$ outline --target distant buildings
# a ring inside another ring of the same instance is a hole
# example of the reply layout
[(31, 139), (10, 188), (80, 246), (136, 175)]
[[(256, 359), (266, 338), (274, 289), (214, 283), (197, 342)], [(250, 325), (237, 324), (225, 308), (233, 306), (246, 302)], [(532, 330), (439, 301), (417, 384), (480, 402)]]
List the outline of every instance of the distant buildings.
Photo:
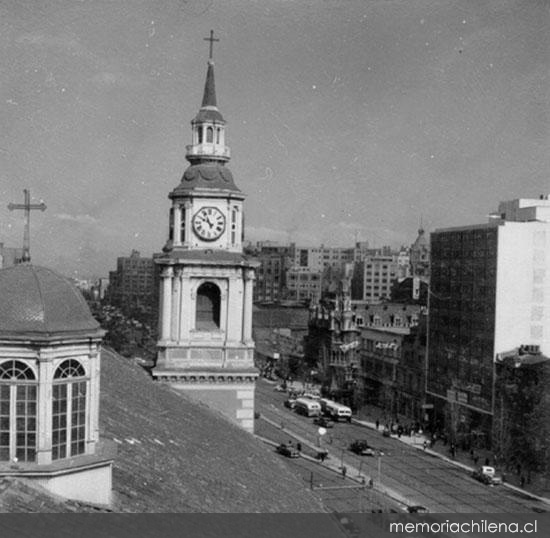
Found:
[(458, 442), (490, 445), (494, 418), (496, 373), (495, 363), (501, 355), (519, 349), (527, 349), (549, 355), (550, 349), (550, 202), (546, 196), (538, 200), (522, 199), (502, 203), (488, 224), (437, 230), (431, 235), (431, 290), (429, 300), (429, 343), (427, 361), (427, 392), (434, 405), (432, 423), (434, 427), (445, 428)]
[(108, 300), (110, 304), (117, 307), (127, 316), (152, 316), (156, 313), (158, 296), (155, 285), (156, 267), (152, 258), (142, 258), (138, 250), (133, 250), (129, 257), (117, 257), (117, 269), (109, 273)]
[(408, 277), (410, 273), (408, 249), (402, 248), (397, 251), (392, 251), (389, 247), (385, 247), (377, 251), (370, 252), (360, 261), (356, 262), (352, 286), (352, 298), (374, 304), (390, 299), (392, 287), (394, 283)]
[[(335, 293), (346, 266), (353, 266), (352, 299), (376, 303), (390, 299), (393, 284), (411, 275), (409, 251), (407, 247), (395, 250), (388, 246), (377, 249), (369, 248), (368, 243), (356, 243), (354, 247), (299, 247), (293, 243), (289, 245), (278, 245), (268, 242), (260, 242), (253, 246), (249, 246), (247, 250), (256, 257), (260, 263), (254, 291), (254, 301), (267, 303), (286, 301), (300, 302), (306, 304), (317, 300), (325, 293)], [(424, 263), (429, 263), (429, 248), (428, 253), (422, 252)], [(429, 272), (424, 269), (423, 275)]]

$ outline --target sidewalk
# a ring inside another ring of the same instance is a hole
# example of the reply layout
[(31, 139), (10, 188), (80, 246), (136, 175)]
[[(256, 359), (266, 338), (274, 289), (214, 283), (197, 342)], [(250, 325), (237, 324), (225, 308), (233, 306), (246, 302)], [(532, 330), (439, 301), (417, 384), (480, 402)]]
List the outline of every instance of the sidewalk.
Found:
[[(392, 434), (392, 437), (417, 449), (422, 450), (431, 455), (446, 461), (471, 473), (475, 469), (470, 454), (459, 449), (457, 450), (455, 458), (451, 458), (445, 454), (449, 448), (440, 442), (429, 448), (424, 448), (424, 442), (429, 444), (429, 440), (425, 435), (413, 433), (411, 436), (405, 435), (397, 436)], [(540, 496), (526, 489), (512, 483), (510, 483), (510, 479), (519, 482), (519, 478), (515, 475), (507, 475), (507, 480), (503, 486), (545, 503), (550, 504), (550, 498)], [(368, 420), (360, 419), (352, 419), (353, 423), (376, 430), (376, 423)], [(486, 457), (490, 459), (489, 455), (478, 451), (479, 465), (483, 464)], [(379, 432), (383, 426), (379, 424)]]

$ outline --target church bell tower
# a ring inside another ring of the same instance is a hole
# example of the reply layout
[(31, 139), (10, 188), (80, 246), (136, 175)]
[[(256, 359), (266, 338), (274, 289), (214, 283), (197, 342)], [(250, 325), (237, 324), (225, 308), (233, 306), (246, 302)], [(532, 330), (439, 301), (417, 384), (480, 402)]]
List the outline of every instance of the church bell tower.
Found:
[(236, 186), (227, 164), (230, 159), (230, 151), (226, 144), (226, 123), (217, 106), (212, 55), (213, 35), (211, 31), (209, 57), (202, 104), (192, 123), (192, 144), (186, 147), (186, 159), (190, 162), (179, 185), (168, 195), (171, 201), (168, 239), (161, 255), (155, 258), (160, 270), (160, 296), (158, 352), (156, 364), (152, 372), (154, 379), (170, 383), (176, 389), (215, 408), (252, 433), (254, 424), (254, 392), (257, 373), (253, 362), (254, 344), (252, 338), (252, 301), (256, 262), (243, 255), (243, 203), (245, 196)]

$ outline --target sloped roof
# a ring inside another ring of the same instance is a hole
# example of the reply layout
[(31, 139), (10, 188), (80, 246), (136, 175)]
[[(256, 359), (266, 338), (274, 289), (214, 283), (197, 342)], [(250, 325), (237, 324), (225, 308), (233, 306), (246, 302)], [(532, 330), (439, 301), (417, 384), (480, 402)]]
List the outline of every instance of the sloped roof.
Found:
[(166, 385), (154, 383), (144, 370), (112, 352), (104, 351), (102, 355), (101, 403), (100, 420), (102, 435), (117, 441), (119, 451), (114, 464), (113, 487), (121, 510), (136, 512), (323, 512), (321, 501), (315, 497), (272, 451), (255, 438), (207, 407), (189, 400)]
[[(325, 512), (322, 503), (270, 448), (206, 406), (189, 400), (166, 385), (155, 383), (142, 368), (109, 350), (102, 350), (100, 429), (102, 437), (113, 440), (118, 448), (113, 470), (113, 492), (115, 501), (111, 511), (119, 512), (188, 513), (197, 512), (223, 513), (234, 512), (250, 513), (277, 512), (300, 513)], [(40, 487), (23, 479), (1, 479), (0, 484), (0, 512), (91, 512), (96, 510), (89, 506), (50, 495)]]
[(221, 163), (217, 162), (203, 162), (190, 165), (185, 171), (180, 183), (170, 194), (170, 199), (176, 196), (185, 195), (189, 191), (194, 191), (198, 189), (220, 189), (240, 193), (240, 189), (235, 185), (232, 173), (229, 169)]
[(26, 263), (0, 270), (0, 338), (19, 339), (82, 335), (101, 333), (99, 325), (93, 317), (81, 293), (69, 280), (49, 269)]

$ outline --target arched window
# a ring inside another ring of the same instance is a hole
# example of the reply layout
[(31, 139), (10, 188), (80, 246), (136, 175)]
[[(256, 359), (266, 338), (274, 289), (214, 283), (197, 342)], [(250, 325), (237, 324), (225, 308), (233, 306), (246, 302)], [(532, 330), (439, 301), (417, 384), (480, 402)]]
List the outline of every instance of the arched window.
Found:
[(218, 127), (216, 130), (216, 143), (219, 144), (220, 144), (220, 140), (221, 128)]
[(196, 329), (205, 331), (209, 330), (218, 329), (220, 326), (220, 307), (221, 297), (219, 288), (215, 284), (208, 282), (201, 284), (197, 292), (196, 313)]
[(20, 461), (34, 461), (36, 454), (36, 426), (37, 404), (37, 387), (36, 378), (32, 369), (23, 361), (9, 360), (0, 364), (0, 461), (7, 461), (16, 459)]
[(198, 144), (201, 144), (203, 139), (203, 126), (201, 125), (199, 125), (197, 129), (198, 140)]
[(86, 397), (87, 383), (85, 370), (79, 361), (72, 359), (68, 359), (61, 363), (54, 373), (53, 395), (52, 402), (52, 460), (74, 456), (85, 452), (86, 420)]
[(213, 128), (211, 127), (207, 127), (206, 138), (206, 142), (209, 143), (213, 143)]

